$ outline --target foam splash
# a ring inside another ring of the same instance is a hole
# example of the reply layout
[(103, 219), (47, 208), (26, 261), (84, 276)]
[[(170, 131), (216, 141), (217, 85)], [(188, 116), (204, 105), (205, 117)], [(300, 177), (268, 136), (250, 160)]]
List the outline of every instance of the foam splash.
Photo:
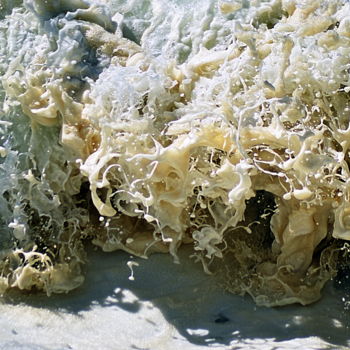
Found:
[[(1, 288), (42, 289), (48, 293), (68, 291), (83, 282), (80, 266), (84, 260), (84, 240), (90, 240), (106, 251), (121, 249), (144, 258), (152, 252), (170, 252), (177, 260), (177, 249), (184, 243), (192, 244), (197, 258), (202, 261), (206, 272), (215, 268), (227, 271), (230, 291), (241, 294), (248, 293), (261, 305), (307, 304), (316, 301), (324, 284), (336, 274), (339, 252), (350, 237), (349, 174), (349, 120), (350, 4), (341, 0), (317, 1), (276, 0), (251, 2), (202, 0), (195, 6), (165, 1), (50, 1), (35, 0), (4, 6), (0, 30), (3, 110), (1, 127), (1, 185), (0, 208), (2, 213)], [(269, 206), (270, 213), (256, 211), (258, 206)]]

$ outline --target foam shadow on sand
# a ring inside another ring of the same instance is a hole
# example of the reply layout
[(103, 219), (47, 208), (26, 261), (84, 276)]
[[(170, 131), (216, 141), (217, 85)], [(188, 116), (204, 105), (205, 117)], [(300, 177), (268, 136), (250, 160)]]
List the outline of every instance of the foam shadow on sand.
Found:
[[(349, 283), (346, 284), (346, 274), (335, 282), (327, 284), (323, 300), (307, 307), (295, 305), (277, 308), (257, 307), (249, 297), (244, 298), (227, 293), (221, 287), (217, 277), (205, 275), (202, 271), (200, 264), (194, 264), (189, 257), (190, 251), (184, 247), (180, 252), (181, 264), (174, 264), (170, 255), (157, 254), (144, 261), (121, 252), (107, 254), (90, 248), (85, 284), (69, 294), (47, 296), (41, 293), (35, 294), (18, 294), (13, 291), (6, 296), (7, 302), (14, 304), (26, 304), (36, 309), (43, 308), (61, 315), (71, 314), (82, 319), (87, 313), (93, 313), (96, 308), (103, 310), (113, 307), (135, 314), (132, 318), (143, 314), (143, 303), (150, 303), (161, 312), (164, 317), (188, 342), (198, 345), (232, 345), (247, 345), (287, 342), (291, 340), (315, 337), (329, 344), (329, 348), (348, 347), (350, 339), (348, 333), (350, 321), (349, 313), (344, 304), (344, 300), (349, 300)], [(135, 280), (129, 280), (130, 270), (127, 264), (130, 259), (140, 264), (133, 268)], [(101, 328), (106, 327), (113, 334), (113, 325), (104, 324), (101, 318)], [(157, 325), (146, 317), (143, 321)], [(130, 300), (130, 294), (136, 297)]]

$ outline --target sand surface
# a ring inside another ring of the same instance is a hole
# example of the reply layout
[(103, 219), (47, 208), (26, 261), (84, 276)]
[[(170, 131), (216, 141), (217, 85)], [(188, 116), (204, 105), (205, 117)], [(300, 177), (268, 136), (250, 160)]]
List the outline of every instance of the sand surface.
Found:
[[(146, 260), (132, 258), (128, 254), (117, 252), (108, 254), (97, 251), (90, 251), (86, 280), (83, 286), (69, 294), (48, 296), (41, 294), (9, 294), (0, 306), (0, 349), (48, 349), (53, 350), (86, 349), (147, 350), (180, 349), (184, 350), (213, 348), (226, 349), (350, 349), (350, 312), (344, 308), (344, 303), (349, 297), (349, 285), (329, 283), (321, 301), (315, 304), (305, 307), (297, 305), (272, 309), (256, 307), (250, 297), (241, 297), (225, 293), (215, 277), (206, 275), (202, 271), (202, 267), (188, 258), (188, 252), (185, 247), (180, 254), (182, 264), (174, 264), (170, 255), (155, 255)], [(135, 281), (129, 280), (130, 272), (127, 261), (139, 261), (139, 266), (134, 268)]]

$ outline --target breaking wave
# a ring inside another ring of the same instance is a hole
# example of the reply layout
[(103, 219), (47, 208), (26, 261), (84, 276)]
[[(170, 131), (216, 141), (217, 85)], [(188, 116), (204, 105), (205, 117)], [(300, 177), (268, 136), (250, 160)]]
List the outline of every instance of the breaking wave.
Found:
[(254, 1), (204, 0), (188, 4), (182, 1), (150, 0), (135, 1), (107, 0), (5, 1), (1, 2), (0, 23), (1, 116), (0, 125), (0, 243), (0, 288), (2, 293), (11, 288), (44, 290), (48, 293), (66, 292), (79, 286), (84, 280), (81, 268), (86, 258), (84, 246), (89, 240), (106, 251), (121, 250), (143, 257), (155, 252), (170, 252), (176, 261), (178, 248), (183, 244), (192, 244), (195, 259), (202, 262), (205, 271), (224, 273), (228, 289), (237, 294), (250, 294), (259, 305), (273, 306), (294, 303), (308, 304), (318, 300), (323, 285), (336, 275), (338, 267), (348, 265), (350, 230), (350, 122), (350, 3), (338, 0), (317, 1), (289, 0)]

